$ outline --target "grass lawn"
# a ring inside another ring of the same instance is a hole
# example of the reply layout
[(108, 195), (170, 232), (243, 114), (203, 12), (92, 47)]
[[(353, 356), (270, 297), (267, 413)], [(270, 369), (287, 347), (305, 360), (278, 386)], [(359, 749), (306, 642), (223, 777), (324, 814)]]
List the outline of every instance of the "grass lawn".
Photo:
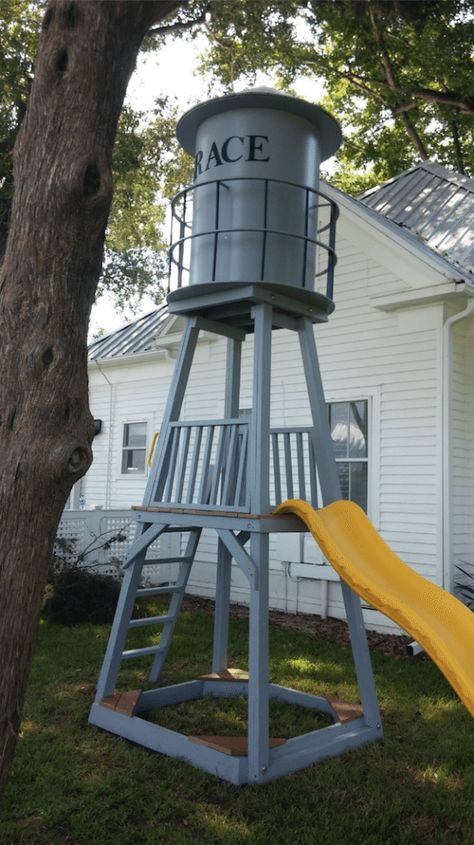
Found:
[[(474, 722), (432, 663), (372, 653), (386, 739), (264, 786), (234, 787), (177, 760), (158, 755), (87, 725), (87, 717), (108, 635), (106, 626), (61, 627), (42, 623), (22, 732), (0, 819), (0, 845), (177, 845), (223, 843), (230, 845), (458, 845), (474, 845)], [(350, 648), (302, 633), (271, 626), (271, 678), (276, 682), (320, 694), (336, 693), (344, 699), (357, 701)], [(182, 612), (166, 669), (165, 683), (189, 679), (209, 670), (213, 617), (204, 611)], [(239, 701), (191, 703), (160, 714), (160, 723), (191, 733), (245, 733), (245, 702)], [(298, 708), (272, 707), (272, 735), (295, 735), (315, 727), (318, 716)], [(231, 619), (231, 665), (246, 668), (247, 625), (244, 619)], [(121, 688), (145, 687), (147, 662), (143, 659), (123, 672)], [(153, 642), (152, 629), (133, 630), (135, 643)]]

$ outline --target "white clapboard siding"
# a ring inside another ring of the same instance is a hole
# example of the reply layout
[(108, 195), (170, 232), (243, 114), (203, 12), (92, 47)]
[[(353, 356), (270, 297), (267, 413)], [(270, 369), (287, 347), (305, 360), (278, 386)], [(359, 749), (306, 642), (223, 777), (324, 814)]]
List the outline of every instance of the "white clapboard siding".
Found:
[(109, 463), (111, 450), (110, 445), (111, 420), (113, 416), (113, 395), (110, 385), (104, 382), (95, 384), (90, 391), (90, 402), (91, 412), (94, 418), (102, 420), (102, 429), (100, 434), (95, 437), (92, 445), (93, 453), (93, 467), (81, 484), (81, 489), (85, 499), (85, 490), (87, 486), (87, 495), (89, 499), (88, 506), (101, 505), (105, 507), (110, 506), (107, 500), (107, 493), (109, 470)]

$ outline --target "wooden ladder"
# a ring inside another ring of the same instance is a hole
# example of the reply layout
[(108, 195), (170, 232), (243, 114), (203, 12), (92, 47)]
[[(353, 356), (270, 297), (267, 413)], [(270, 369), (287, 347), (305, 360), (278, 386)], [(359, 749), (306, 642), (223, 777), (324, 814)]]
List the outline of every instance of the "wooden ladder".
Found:
[[(122, 662), (149, 656), (154, 657), (149, 675), (150, 682), (157, 682), (169, 650), (173, 634), (181, 607), (202, 529), (198, 528), (189, 529), (189, 536), (184, 555), (174, 557), (154, 559), (146, 559), (147, 549), (158, 536), (172, 530), (167, 526), (156, 526), (147, 544), (140, 543), (140, 536), (134, 541), (124, 566), (124, 576), (122, 587), (98, 684), (96, 699), (98, 702), (113, 697), (117, 678)], [(150, 565), (176, 563), (180, 564), (177, 577), (174, 583), (159, 586), (141, 587), (142, 570)], [(167, 612), (156, 616), (131, 619), (137, 598), (152, 598), (167, 594), (171, 596)], [(162, 627), (159, 644), (149, 646), (129, 649), (125, 647), (129, 630), (157, 625)], [(142, 547), (137, 554), (137, 545)]]

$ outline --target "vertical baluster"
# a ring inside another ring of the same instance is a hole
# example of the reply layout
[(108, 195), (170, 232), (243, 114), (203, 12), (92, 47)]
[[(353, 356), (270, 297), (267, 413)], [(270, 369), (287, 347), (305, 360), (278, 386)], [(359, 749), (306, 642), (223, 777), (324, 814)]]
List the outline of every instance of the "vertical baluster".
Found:
[(278, 504), (282, 502), (281, 480), (280, 465), (280, 459), (278, 439), (278, 434), (275, 432), (271, 434), (274, 477), (275, 495), (275, 504)]
[(204, 504), (208, 491), (208, 484), (210, 465), (211, 453), (214, 435), (215, 426), (211, 425), (207, 427), (207, 438), (203, 460), (201, 481), (199, 497), (199, 503)]
[(333, 300), (334, 276), (334, 269), (337, 259), (335, 253), (335, 229), (336, 223), (339, 213), (339, 209), (335, 203), (331, 202), (330, 205), (330, 215), (329, 238), (328, 259), (327, 282), (326, 296), (330, 299)]
[(178, 427), (173, 427), (173, 436), (170, 459), (169, 470), (165, 493), (165, 501), (169, 502), (173, 501), (172, 497), (175, 479), (175, 473), (180, 439), (181, 429)]
[(177, 474), (177, 485), (176, 502), (182, 502), (182, 497), (186, 472), (191, 430), (191, 426), (185, 426), (184, 439), (181, 452), (179, 467)]
[[(308, 243), (308, 235), (309, 213), (309, 190), (310, 189), (306, 188), (305, 195), (305, 223), (304, 230), (303, 253), (302, 278), (302, 287), (306, 289), (306, 267), (307, 263)], [(313, 286), (314, 283), (312, 279), (310, 281), (310, 286)]]
[(195, 428), (195, 434), (193, 448), (193, 454), (188, 485), (187, 502), (189, 503), (193, 503), (194, 492), (196, 483), (197, 472), (200, 454), (200, 450), (202, 438), (203, 429), (202, 425)]
[(211, 491), (209, 501), (210, 504), (217, 504), (217, 499), (223, 462), (223, 458), (227, 437), (227, 426), (223, 424), (220, 428), (220, 432), (217, 446), (213, 480), (212, 481)]
[(262, 244), (261, 265), (261, 269), (260, 278), (262, 282), (264, 280), (265, 270), (266, 250), (267, 236), (268, 214), (268, 188), (269, 186), (268, 179), (265, 179), (264, 188), (264, 212), (262, 234)]
[(292, 467), (291, 448), (290, 433), (285, 432), (283, 436), (284, 444), (286, 478), (287, 498), (291, 499), (294, 498), (293, 473)]
[(183, 283), (184, 254), (186, 231), (187, 196), (187, 190), (184, 194), (182, 214), (182, 218), (180, 220), (180, 238), (179, 255), (178, 284), (178, 288), (181, 288)]
[(303, 432), (296, 432), (297, 459), (299, 498), (306, 500), (306, 492), (305, 475), (304, 464), (303, 441)]
[(224, 466), (224, 478), (223, 489), (221, 499), (221, 504), (224, 506), (231, 503), (229, 501), (229, 489), (232, 489), (231, 482), (235, 482), (236, 473), (235, 472), (236, 456), (237, 434), (238, 424), (233, 424), (231, 427), (229, 445)]
[(220, 206), (220, 180), (216, 180), (216, 194), (215, 217), (215, 228), (213, 250), (212, 273), (211, 280), (215, 281), (217, 265), (218, 241), (219, 218)]
[(315, 452), (313, 442), (313, 431), (308, 434), (309, 467), (310, 481), (311, 501), (312, 507), (318, 507), (318, 492), (317, 485), (316, 462)]
[[(247, 500), (248, 495), (247, 474), (246, 470), (247, 466), (248, 429), (248, 425), (243, 426), (242, 441), (240, 448), (240, 457), (235, 494), (234, 506), (239, 507), (241, 503), (244, 493)], [(244, 501), (241, 505), (245, 505)]]

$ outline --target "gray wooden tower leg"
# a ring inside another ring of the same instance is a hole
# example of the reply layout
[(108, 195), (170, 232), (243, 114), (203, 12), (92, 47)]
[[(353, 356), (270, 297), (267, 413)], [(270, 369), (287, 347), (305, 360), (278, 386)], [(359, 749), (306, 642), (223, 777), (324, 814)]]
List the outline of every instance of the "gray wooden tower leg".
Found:
[[(315, 448), (322, 496), (324, 505), (342, 498), (340, 484), (333, 449), (313, 328), (310, 320), (302, 320), (298, 331), (305, 375), (314, 428)], [(380, 727), (380, 715), (360, 600), (358, 596), (345, 584), (341, 582), (343, 597), (362, 704), (367, 723), (375, 727)]]
[[(249, 629), (248, 739), (249, 755), (249, 781), (259, 781), (269, 766), (269, 720), (268, 617), (269, 607), (268, 584), (269, 558), (269, 534), (251, 534), (250, 555), (256, 566), (257, 582), (251, 590)], [(270, 305), (259, 305), (254, 307), (252, 315), (255, 329), (254, 342), (253, 415), (252, 420), (250, 458), (251, 510), (255, 513), (268, 513), (270, 509), (269, 490), (269, 466), (271, 371), (272, 310)]]
[[(232, 556), (220, 538), (218, 544), (215, 607), (215, 619), (212, 670), (218, 672), (227, 669), (228, 635), (228, 629), (230, 606)], [(224, 418), (234, 419), (239, 416), (240, 382), (241, 376), (241, 357), (242, 341), (230, 338), (227, 341), (226, 376), (224, 407)]]

